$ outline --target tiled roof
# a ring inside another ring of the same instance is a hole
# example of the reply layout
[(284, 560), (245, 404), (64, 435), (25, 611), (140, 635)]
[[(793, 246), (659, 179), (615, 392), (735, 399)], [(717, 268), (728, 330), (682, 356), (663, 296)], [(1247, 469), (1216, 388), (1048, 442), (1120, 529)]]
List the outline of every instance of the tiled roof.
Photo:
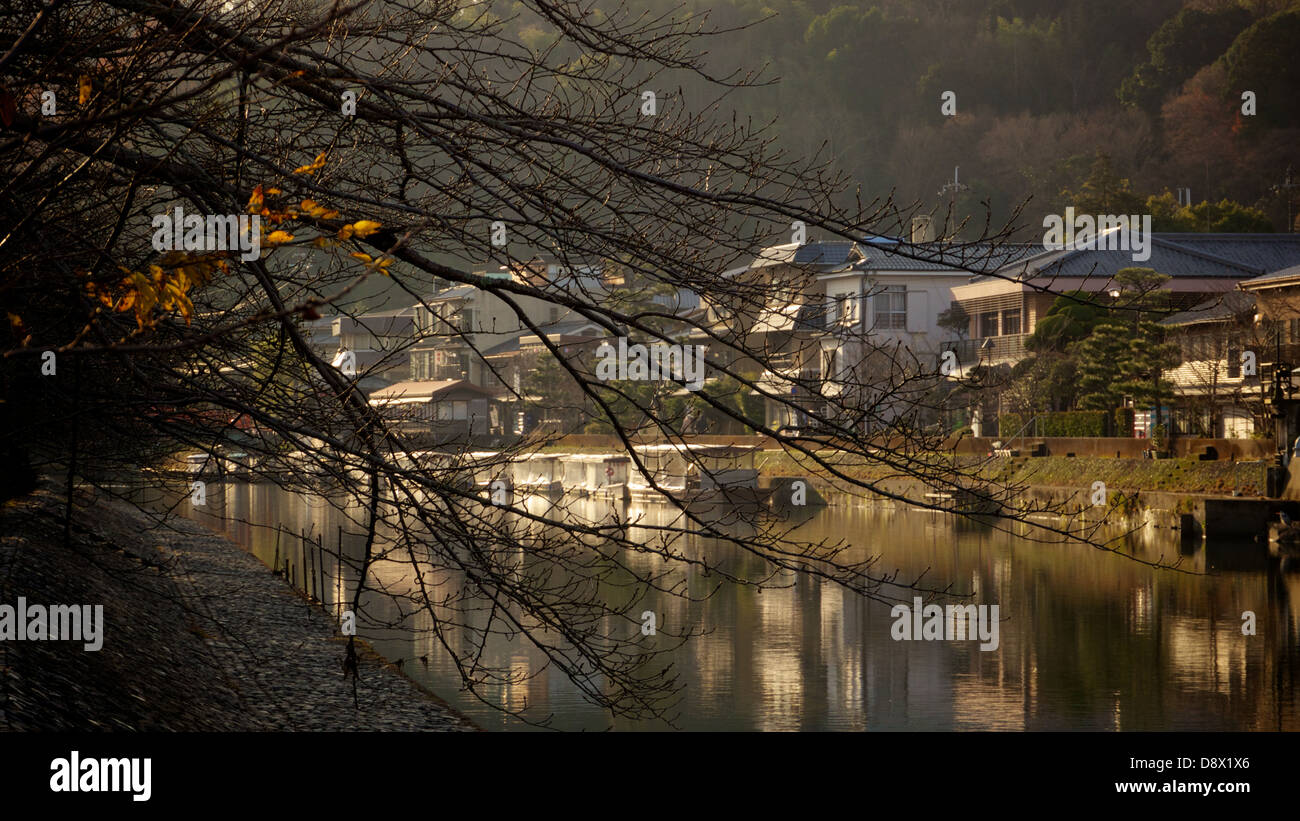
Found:
[(1226, 320), (1253, 313), (1256, 301), (1253, 295), (1237, 291), (1228, 291), (1203, 302), (1185, 311), (1174, 314), (1162, 320), (1159, 324), (1170, 327), (1174, 327)]
[(474, 285), (462, 284), (450, 288), (437, 293), (431, 297), (426, 301), (442, 301), (450, 299), (462, 298), (467, 297), (481, 290)]
[(797, 265), (819, 265), (828, 266), (845, 264), (852, 257), (857, 244), (850, 241), (825, 241), (808, 243), (799, 247), (794, 254), (793, 263)]
[(396, 383), (372, 393), (370, 399), (372, 403), (404, 399), (408, 401), (419, 399), (433, 399), (445, 394), (466, 392), (487, 397), (492, 392), (464, 380), (425, 381), (421, 380), (410, 380)]
[(1238, 284), (1244, 287), (1249, 286), (1257, 286), (1266, 285), (1274, 280), (1281, 280), (1300, 277), (1300, 265), (1293, 265), (1293, 266), (1272, 272), (1259, 277), (1244, 281)]
[(867, 258), (854, 266), (855, 270), (965, 270), (969, 271), (994, 270), (1009, 263), (1025, 259), (1042, 250), (1041, 245), (1016, 243), (909, 243), (877, 244), (871, 243), (860, 247)]
[[(1108, 279), (1125, 267), (1151, 268), (1172, 277), (1220, 277), (1228, 279), (1245, 279), (1300, 262), (1300, 235), (1248, 234), (1214, 234), (1158, 233), (1152, 235), (1150, 259), (1141, 262), (1132, 260), (1132, 251), (1096, 249), (1043, 250), (1022, 262), (1009, 263), (999, 271), (1003, 278), (1066, 277)], [(992, 277), (977, 277), (975, 281)]]
[(1186, 247), (1196, 249), (1220, 258), (1263, 271), (1272, 271), (1300, 264), (1300, 234), (1238, 234), (1216, 233), (1158, 233), (1156, 237)]

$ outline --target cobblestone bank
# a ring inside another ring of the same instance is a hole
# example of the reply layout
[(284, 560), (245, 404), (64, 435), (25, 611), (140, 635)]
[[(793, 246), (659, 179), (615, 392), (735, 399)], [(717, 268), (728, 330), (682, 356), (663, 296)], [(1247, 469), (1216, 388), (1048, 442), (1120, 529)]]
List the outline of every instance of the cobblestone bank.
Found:
[(471, 725), (372, 653), (363, 652), (356, 685), (359, 707), (354, 705), (352, 681), (342, 674), (344, 639), (336, 636), (333, 621), (289, 589), (281, 579), (236, 545), (190, 521), (173, 518), (163, 525), (122, 502), (79, 496), (68, 547), (63, 542), (62, 500), (50, 486), (7, 504), (0, 511), (0, 603), (15, 606), (20, 595), (29, 604), (104, 604), (103, 647), (88, 653), (78, 641), (0, 641), (0, 727), (11, 730), (334, 731), (362, 730), (439, 731), (473, 730)]

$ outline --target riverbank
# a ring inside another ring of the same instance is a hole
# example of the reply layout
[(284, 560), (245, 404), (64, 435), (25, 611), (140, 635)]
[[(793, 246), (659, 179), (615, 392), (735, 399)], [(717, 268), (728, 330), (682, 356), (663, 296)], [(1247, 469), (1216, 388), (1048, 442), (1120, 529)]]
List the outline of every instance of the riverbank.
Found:
[(228, 540), (188, 520), (173, 517), (164, 524), (122, 502), (79, 493), (68, 545), (64, 543), (62, 496), (52, 485), (42, 485), (35, 493), (5, 503), (0, 512), (0, 604), (15, 606), (20, 596), (30, 605), (103, 604), (102, 649), (87, 652), (80, 641), (0, 641), (0, 727), (10, 730), (264, 731), (462, 731), (476, 728), (368, 649), (361, 653), (354, 704), (352, 680), (342, 674), (344, 642), (330, 618), (293, 591), (256, 558)]
[[(960, 464), (969, 467), (978, 466), (978, 474), (999, 484), (1048, 488), (1073, 487), (1089, 489), (1093, 482), (1102, 481), (1109, 489), (1128, 492), (1153, 491), (1220, 496), (1261, 497), (1266, 489), (1266, 464), (1262, 462), (1202, 461), (1194, 458), (1148, 459), (1049, 456), (1045, 457), (975, 457), (959, 456)], [(810, 459), (803, 457), (798, 461), (782, 451), (763, 451), (755, 459), (762, 476), (786, 476), (812, 473), (815, 482), (819, 480)], [(897, 469), (880, 465), (844, 464), (837, 467), (848, 477), (861, 480), (882, 480), (903, 478)], [(833, 454), (827, 454), (827, 461), (834, 465), (837, 460)]]

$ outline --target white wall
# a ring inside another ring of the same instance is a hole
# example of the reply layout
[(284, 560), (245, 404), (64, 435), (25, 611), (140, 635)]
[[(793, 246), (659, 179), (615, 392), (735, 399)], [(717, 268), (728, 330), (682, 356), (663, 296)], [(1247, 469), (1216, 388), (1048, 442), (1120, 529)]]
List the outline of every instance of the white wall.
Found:
[[(883, 340), (898, 340), (917, 354), (938, 354), (943, 344), (956, 338), (952, 333), (937, 326), (938, 314), (948, 309), (954, 299), (952, 287), (968, 283), (970, 274), (966, 272), (882, 272), (856, 273), (852, 275), (825, 279), (829, 322), (838, 295), (851, 295), (860, 301), (859, 317), (863, 323), (857, 327), (872, 332)], [(907, 289), (907, 309), (906, 324), (903, 329), (884, 329), (875, 326), (875, 299), (871, 294), (885, 287), (902, 285)]]

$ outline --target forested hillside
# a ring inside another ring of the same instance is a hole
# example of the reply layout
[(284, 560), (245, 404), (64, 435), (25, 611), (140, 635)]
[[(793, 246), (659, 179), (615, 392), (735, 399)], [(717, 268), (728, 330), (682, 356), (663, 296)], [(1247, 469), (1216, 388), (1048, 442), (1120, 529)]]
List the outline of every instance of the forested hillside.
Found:
[[(707, 55), (720, 74), (763, 67), (775, 86), (744, 89), (721, 103), (758, 122), (773, 121), (782, 146), (795, 157), (823, 152), (861, 187), (867, 200), (896, 191), (900, 206), (916, 201), (942, 215), (952, 194), (938, 192), (961, 169), (956, 211), (983, 225), (982, 201), (990, 203), (995, 219), (1004, 219), (1016, 204), (1033, 197), (1019, 224), (1041, 234), (1041, 216), (1072, 204), (1130, 212), (1134, 206), (1155, 213), (1157, 230), (1287, 230), (1289, 194), (1295, 219), (1300, 190), (1285, 187), (1289, 165), (1300, 183), (1300, 5), (1290, 0), (871, 0), (849, 4), (832, 0), (638, 0), (618, 9), (612, 0), (599, 0), (609, 15), (706, 15), (705, 26), (732, 29), (714, 39)], [(550, 22), (528, 17), (519, 5), (493, 4), (493, 8), (529, 47), (544, 49), (552, 42)], [(676, 103), (699, 109), (709, 102), (688, 85)], [(1187, 187), (1199, 208), (1180, 208), (1173, 192)], [(1254, 91), (1257, 114), (1243, 115), (1243, 91)], [(941, 112), (941, 95), (955, 93), (956, 116)], [(1225, 198), (1252, 210), (1219, 204)]]

